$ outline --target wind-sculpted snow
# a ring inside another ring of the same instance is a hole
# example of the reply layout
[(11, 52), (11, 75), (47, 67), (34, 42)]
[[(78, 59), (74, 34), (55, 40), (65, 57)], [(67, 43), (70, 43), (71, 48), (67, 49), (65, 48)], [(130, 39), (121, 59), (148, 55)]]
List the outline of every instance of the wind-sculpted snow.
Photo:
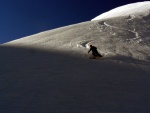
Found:
[[(150, 87), (150, 32), (149, 15), (145, 16), (137, 17), (133, 18), (129, 17), (114, 18), (105, 20), (91, 21), (81, 23), (43, 32), (0, 45), (0, 113), (75, 113), (89, 113), (112, 112), (122, 113), (129, 112), (135, 113), (140, 112), (150, 113), (150, 105), (149, 101)], [(89, 59), (91, 53), (88, 54), (89, 46), (91, 44), (97, 47), (98, 51), (104, 56), (100, 59)]]

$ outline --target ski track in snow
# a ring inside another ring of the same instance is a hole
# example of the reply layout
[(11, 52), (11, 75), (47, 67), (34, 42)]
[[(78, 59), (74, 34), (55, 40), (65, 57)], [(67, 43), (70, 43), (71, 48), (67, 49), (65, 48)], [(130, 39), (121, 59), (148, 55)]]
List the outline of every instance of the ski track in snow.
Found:
[(115, 26), (110, 25), (105, 22), (104, 21), (104, 25), (108, 26), (106, 27), (111, 27), (112, 28), (124, 30), (132, 33), (135, 34), (135, 38), (133, 39), (138, 39), (140, 37), (138, 32), (133, 31), (128, 29), (123, 28), (119, 28)]

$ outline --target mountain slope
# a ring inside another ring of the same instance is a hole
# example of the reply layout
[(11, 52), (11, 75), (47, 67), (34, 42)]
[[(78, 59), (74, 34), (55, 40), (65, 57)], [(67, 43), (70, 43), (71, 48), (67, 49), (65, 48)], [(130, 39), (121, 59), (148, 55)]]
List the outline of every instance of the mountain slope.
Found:
[[(64, 27), (40, 33), (0, 45), (0, 63), (1, 61), (0, 70), (0, 112), (3, 113), (46, 113), (50, 112), (55, 113), (74, 113), (119, 112), (130, 112), (134, 113), (139, 112), (150, 112), (149, 104), (150, 84), (149, 85), (150, 73), (150, 37), (149, 33), (150, 25), (150, 20), (149, 15), (134, 18), (120, 17), (104, 20), (90, 21)], [(102, 59), (94, 60), (87, 59), (92, 55), (87, 53), (89, 49), (89, 44), (95, 45), (100, 53), (104, 56)]]

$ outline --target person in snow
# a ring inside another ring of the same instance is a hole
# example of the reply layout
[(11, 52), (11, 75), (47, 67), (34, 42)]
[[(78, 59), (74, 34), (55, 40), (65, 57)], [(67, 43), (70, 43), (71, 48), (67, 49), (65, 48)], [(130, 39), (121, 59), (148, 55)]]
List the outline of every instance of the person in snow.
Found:
[(92, 51), (92, 55), (95, 57), (102, 57), (102, 55), (98, 53), (97, 49), (98, 48), (92, 45), (90, 45), (90, 51), (89, 49), (88, 54), (91, 50)]

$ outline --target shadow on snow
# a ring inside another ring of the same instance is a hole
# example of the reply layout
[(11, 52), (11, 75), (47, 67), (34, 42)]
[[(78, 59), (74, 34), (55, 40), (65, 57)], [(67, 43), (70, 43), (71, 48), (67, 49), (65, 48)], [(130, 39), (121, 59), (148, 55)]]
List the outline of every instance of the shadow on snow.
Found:
[[(65, 113), (67, 112), (72, 113), (111, 112), (135, 112), (150, 111), (149, 105), (149, 90), (150, 86), (149, 81), (150, 78), (149, 73), (134, 66), (118, 62), (126, 59), (126, 62), (130, 63), (130, 60), (134, 60), (137, 63), (141, 64), (143, 63), (149, 66), (149, 64), (147, 64), (143, 61), (139, 61), (135, 59), (130, 59), (122, 57), (109, 57), (108, 60), (91, 60), (83, 58), (73, 56), (68, 54), (50, 50), (50, 51), (39, 50), (34, 48), (16, 47), (0, 46), (0, 63), (1, 61), (0, 70), (0, 95), (1, 99), (0, 106), (0, 113), (8, 113), (13, 111), (15, 113), (41, 113), (46, 112), (61, 113)], [(109, 59), (117, 61), (117, 62), (109, 62)]]

